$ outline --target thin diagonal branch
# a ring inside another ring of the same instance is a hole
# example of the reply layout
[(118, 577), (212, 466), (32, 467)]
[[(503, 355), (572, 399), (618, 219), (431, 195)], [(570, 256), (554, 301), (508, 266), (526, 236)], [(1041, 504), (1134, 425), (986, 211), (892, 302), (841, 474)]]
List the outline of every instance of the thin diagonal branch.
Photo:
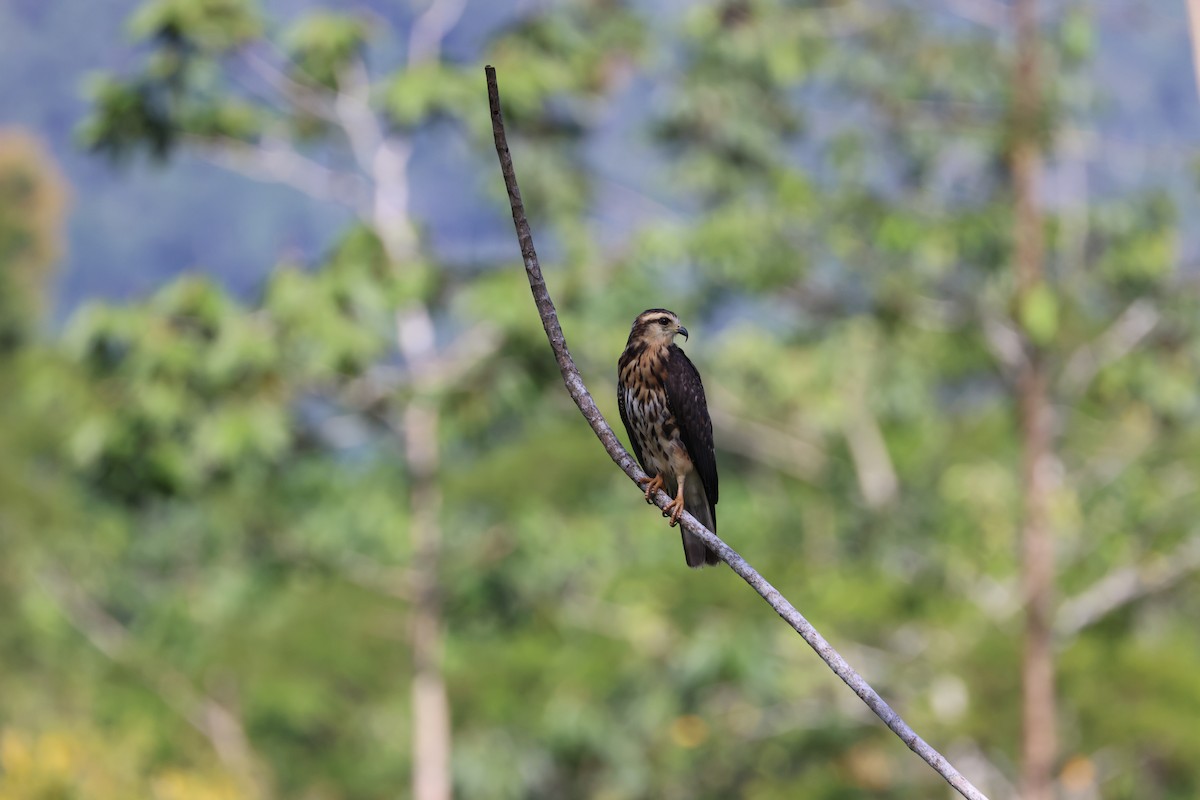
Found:
[[(495, 145), (508, 194), (517, 235), (531, 290), (545, 331), (558, 363), (567, 390), (614, 462), (634, 481), (647, 478), (634, 459), (623, 447), (594, 402), (570, 354), (552, 301), (542, 275), (520, 194), (502, 120), (495, 70), (490, 66), (485, 68)], [(687, 531), (700, 537), (788, 623), (822, 659), (906, 745), (921, 757), (964, 797), (970, 800), (986, 800), (985, 795), (976, 788), (941, 755), (916, 734), (911, 728), (787, 600), (734, 550), (685, 511), (679, 522)], [(661, 491), (653, 497), (658, 508), (665, 508), (671, 499)]]
[(289, 76), (286, 72), (252, 50), (247, 49), (239, 54), (242, 61), (270, 89), (296, 109), (324, 121), (332, 123), (337, 122), (332, 93), (318, 85), (301, 83)]
[(892, 502), (899, 495), (900, 484), (878, 420), (860, 397), (847, 420), (843, 432), (854, 468), (861, 495), (868, 508), (877, 511)]
[(1060, 380), (1060, 388), (1067, 394), (1077, 394), (1083, 391), (1103, 368), (1129, 354), (1155, 329), (1161, 317), (1151, 301), (1144, 298), (1135, 301), (1120, 315), (1112, 325), (1093, 341), (1082, 347), (1069, 358)]
[(1120, 608), (1155, 593), (1166, 590), (1200, 569), (1200, 534), (1186, 540), (1170, 553), (1157, 556), (1143, 564), (1123, 567), (1111, 572), (1078, 595), (1062, 603), (1057, 614), (1055, 632), (1060, 640), (1066, 640)]
[(415, 368), (403, 368), (391, 365), (376, 365), (360, 376), (349, 381), (339, 398), (341, 402), (358, 412), (368, 411), (402, 391), (438, 392), (459, 385), (465, 378), (499, 351), (505, 342), (502, 332), (490, 322), (480, 322), (458, 335), (455, 340), (440, 349), (435, 357), (426, 359)]
[(417, 19), (413, 25), (409, 38), (408, 60), (409, 67), (438, 60), (441, 56), (441, 47), (445, 38), (460, 20), (466, 8), (466, 0), (433, 0), (427, 8)]
[(1012, 325), (990, 315), (985, 314), (982, 321), (985, 341), (1007, 381), (1013, 382), (1016, 376), (1026, 363), (1027, 358), (1020, 335)]
[(136, 644), (126, 628), (98, 604), (80, 587), (63, 573), (55, 571), (41, 576), (41, 586), (57, 605), (70, 625), (80, 632), (96, 650), (113, 662), (134, 670), (168, 707), (177, 713), (208, 740), (221, 761), (258, 793), (262, 790), (259, 765), (237, 714), (215, 699), (200, 691), (183, 675), (161, 664), (151, 666), (137, 653)]
[(352, 209), (360, 216), (366, 216), (369, 208), (367, 181), (359, 175), (330, 168), (300, 153), (289, 141), (269, 138), (257, 143), (246, 142), (229, 137), (190, 137), (186, 138), (203, 157), (220, 166), (256, 180), (283, 184), (302, 192), (315, 199), (338, 204)]
[(783, 430), (748, 418), (719, 405), (709, 405), (717, 440), (722, 448), (754, 460), (806, 482), (811, 482), (824, 464), (826, 456), (819, 446), (789, 430)]

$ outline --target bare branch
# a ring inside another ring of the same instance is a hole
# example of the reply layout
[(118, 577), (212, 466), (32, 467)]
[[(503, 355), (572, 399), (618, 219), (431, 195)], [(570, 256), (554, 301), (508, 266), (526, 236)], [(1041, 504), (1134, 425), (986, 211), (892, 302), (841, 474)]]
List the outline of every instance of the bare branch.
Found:
[(336, 122), (332, 93), (327, 90), (314, 84), (307, 84), (295, 80), (274, 64), (248, 49), (239, 52), (240, 59), (262, 82), (295, 108), (317, 118), (330, 122)]
[[(358, 411), (368, 409), (406, 388), (419, 388), (425, 391), (439, 391), (457, 384), (497, 352), (504, 344), (502, 332), (490, 322), (480, 322), (460, 334), (449, 344), (439, 349), (436, 356), (426, 357), (404, 369), (389, 365), (376, 365), (349, 383), (341, 397), (342, 402)], [(397, 320), (397, 326), (404, 324), (402, 320)]]
[(862, 497), (869, 508), (877, 510), (889, 504), (899, 493), (899, 482), (883, 434), (875, 417), (862, 399), (856, 403), (857, 407), (846, 421), (843, 431), (855, 470), (856, 477)]
[(992, 316), (984, 316), (982, 321), (985, 341), (990, 351), (1001, 367), (1006, 377), (1012, 380), (1026, 363), (1027, 359), (1021, 335), (1014, 326)]
[(1065, 393), (1076, 394), (1084, 390), (1104, 367), (1128, 355), (1158, 325), (1160, 314), (1151, 302), (1144, 298), (1133, 302), (1110, 326), (1094, 340), (1078, 350), (1070, 357), (1060, 379), (1060, 388)]
[(1056, 619), (1055, 632), (1058, 638), (1067, 639), (1099, 621), (1116, 610), (1149, 595), (1168, 589), (1200, 568), (1200, 535), (1194, 535), (1169, 553), (1157, 556), (1142, 565), (1122, 567), (1113, 571), (1076, 596), (1062, 603)]
[(196, 689), (191, 681), (182, 674), (161, 665), (148, 666), (136, 651), (136, 645), (126, 628), (99, 605), (74, 581), (61, 572), (42, 574), (40, 582), (43, 588), (54, 601), (70, 624), (91, 643), (94, 648), (110, 660), (137, 672), (167, 706), (176, 712), (207, 739), (222, 762), (250, 784), (261, 789), (258, 768), (247, 737), (238, 716), (220, 702)]
[(387, 136), (370, 103), (370, 78), (366, 65), (360, 59), (354, 61), (340, 76), (341, 89), (337, 94), (334, 106), (337, 119), (359, 168), (371, 178), (373, 185), (373, 198), (368, 220), (380, 238), (392, 262), (402, 264), (417, 252), (417, 239), (410, 220), (408, 170), (412, 149), (408, 139)]
[(360, 60), (354, 60), (339, 77), (339, 89), (334, 100), (335, 118), (346, 136), (359, 167), (368, 173), (372, 172), (376, 154), (383, 142), (383, 133), (374, 114), (369, 105), (370, 78), (365, 64)]
[(203, 157), (222, 167), (257, 180), (278, 183), (292, 187), (318, 200), (331, 202), (351, 208), (360, 215), (367, 213), (369, 192), (365, 179), (358, 175), (330, 168), (300, 153), (292, 146), (279, 139), (267, 138), (256, 144), (226, 137), (187, 137), (189, 141)]
[(410, 603), (414, 600), (413, 584), (414, 578), (411, 570), (380, 565), (376, 560), (368, 557), (352, 554), (338, 559), (334, 565), (338, 570), (337, 574), (356, 586), (387, 597)]
[(990, 786), (997, 787), (995, 790), (1000, 797), (1018, 798), (1017, 788), (1009, 779), (1005, 770), (993, 760), (974, 742), (959, 742), (954, 745), (954, 757), (956, 762), (964, 766), (966, 770), (975, 775), (983, 776)]
[[(524, 210), (504, 129), (495, 70), (489, 66), (485, 68), (495, 145), (508, 194), (516, 231), (532, 294), (548, 339), (560, 368), (566, 388), (613, 461), (635, 482), (648, 478), (619, 441), (594, 402), (570, 354), (552, 301), (543, 278)], [(911, 728), (784, 597), (735, 551), (685, 511), (679, 522), (687, 531), (696, 535), (756, 591), (813, 649), (822, 659), (904, 743), (937, 771), (952, 787), (969, 800), (986, 800), (984, 796), (941, 755), (916, 734)], [(670, 498), (662, 491), (653, 496), (660, 510), (668, 505)]]
[(816, 445), (793, 432), (747, 418), (737, 413), (729, 411), (723, 403), (709, 406), (717, 439), (722, 448), (755, 460), (807, 482), (811, 482), (825, 463), (825, 453)]
[(408, 64), (412, 66), (430, 61), (435, 61), (440, 58), (441, 46), (446, 36), (460, 20), (466, 6), (466, 0), (432, 0), (427, 9), (416, 19), (410, 33), (408, 51)]

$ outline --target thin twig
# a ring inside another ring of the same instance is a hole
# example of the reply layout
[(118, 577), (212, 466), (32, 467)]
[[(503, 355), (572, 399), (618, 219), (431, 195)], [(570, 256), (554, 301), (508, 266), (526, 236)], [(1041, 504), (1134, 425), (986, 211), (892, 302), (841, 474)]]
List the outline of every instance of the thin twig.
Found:
[(366, 215), (370, 206), (367, 182), (362, 176), (330, 168), (300, 153), (291, 142), (277, 138), (268, 138), (256, 143), (245, 142), (231, 137), (205, 137), (187, 136), (187, 141), (204, 157), (215, 164), (253, 179), (287, 185), (315, 199), (338, 204), (352, 209), (361, 216)]
[(1025, 365), (1027, 358), (1020, 334), (1013, 325), (990, 315), (984, 315), (982, 320), (984, 337), (988, 348), (1000, 367), (1005, 379), (1010, 382), (1014, 381), (1019, 370)]
[[(647, 477), (619, 441), (594, 402), (570, 354), (552, 301), (543, 278), (523, 206), (503, 126), (495, 70), (488, 65), (485, 69), (495, 144), (506, 186), (519, 243), (533, 297), (568, 391), (613, 461), (635, 482)], [(969, 800), (986, 800), (985, 795), (976, 788), (941, 755), (916, 734), (903, 720), (787, 600), (734, 550), (685, 511), (679, 522), (687, 531), (700, 537), (782, 617), (830, 667), (904, 743), (937, 771), (952, 787)], [(664, 509), (671, 499), (661, 490), (654, 496), (655, 504)]]
[(261, 791), (262, 787), (258, 762), (237, 714), (214, 698), (197, 689), (183, 674), (163, 665), (149, 665), (136, 651), (136, 644), (128, 630), (97, 603), (74, 581), (63, 572), (53, 571), (39, 576), (42, 588), (58, 607), (70, 625), (83, 635), (94, 648), (111, 661), (134, 670), (170, 709), (177, 713), (208, 740), (221, 761), (250, 786)]
[(1173, 551), (1152, 558), (1144, 564), (1122, 567), (1110, 573), (1076, 596), (1062, 603), (1057, 614), (1055, 632), (1059, 639), (1065, 641), (1118, 609), (1148, 596), (1168, 589), (1200, 569), (1200, 534), (1186, 540)]
[(291, 105), (300, 111), (327, 122), (336, 123), (333, 94), (328, 90), (315, 83), (303, 83), (292, 78), (282, 69), (252, 50), (247, 49), (239, 53), (240, 59), (267, 87), (275, 92)]
[(410, 68), (423, 63), (437, 61), (441, 56), (441, 48), (445, 38), (461, 19), (466, 7), (466, 0), (433, 0), (430, 4), (414, 23), (409, 37), (408, 62)]
[(856, 403), (842, 428), (862, 497), (868, 508), (878, 511), (895, 500), (899, 493), (900, 485), (887, 445), (878, 421), (861, 397)]
[(1160, 319), (1160, 314), (1151, 301), (1143, 298), (1133, 302), (1109, 327), (1094, 340), (1083, 346), (1070, 357), (1060, 379), (1060, 388), (1067, 394), (1077, 394), (1083, 391), (1103, 368), (1129, 354), (1154, 330)]
[(795, 431), (782, 429), (753, 420), (731, 411), (725, 405), (710, 405), (710, 413), (713, 421), (716, 438), (722, 449), (739, 454), (806, 482), (812, 482), (826, 461), (826, 455), (817, 444), (799, 435)]
[(462, 332), (450, 343), (440, 348), (435, 358), (426, 358), (416, 369), (391, 365), (375, 365), (359, 376), (349, 381), (339, 396), (341, 403), (358, 412), (365, 411), (404, 391), (438, 392), (458, 385), (471, 373), (486, 362), (500, 350), (504, 343), (503, 333), (490, 322), (480, 322)]

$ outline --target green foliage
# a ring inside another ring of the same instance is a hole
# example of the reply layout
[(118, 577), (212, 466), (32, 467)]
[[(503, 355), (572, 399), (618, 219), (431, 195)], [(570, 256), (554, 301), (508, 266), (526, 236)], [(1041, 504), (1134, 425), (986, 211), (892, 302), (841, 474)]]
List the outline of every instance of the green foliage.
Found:
[(361, 53), (368, 35), (367, 25), (361, 20), (344, 14), (318, 12), (302, 18), (283, 33), (281, 40), (294, 65), (298, 77), (305, 81), (333, 88), (337, 83), (340, 75), (354, 57)]
[(1039, 284), (1033, 288), (1025, 299), (1018, 312), (1018, 316), (1024, 331), (1032, 341), (1040, 345), (1046, 345), (1053, 342), (1058, 331), (1059, 317), (1057, 302), (1053, 291), (1044, 284)]
[(1098, 268), (1104, 279), (1118, 288), (1141, 292), (1153, 292), (1157, 284), (1169, 275), (1178, 258), (1176, 251), (1175, 211), (1172, 204), (1166, 197), (1156, 196), (1148, 199), (1144, 205), (1101, 208), (1096, 212)]
[(0, 131), (0, 356), (29, 336), (45, 306), (45, 292), (60, 245), (60, 229), (66, 201), (63, 180), (37, 141), (25, 133)]
[(386, 88), (386, 107), (392, 119), (400, 126), (416, 126), (438, 115), (456, 118), (478, 103), (478, 76), (473, 71), (442, 63), (425, 63), (397, 73), (391, 79)]
[[(587, 100), (601, 98), (621, 80), (631, 61), (638, 56), (645, 42), (645, 31), (625, 2), (610, 0), (569, 0), (560, 13), (531, 16), (493, 46), (490, 61), (505, 78), (504, 100), (506, 115), (514, 121), (514, 131), (533, 130), (532, 124), (569, 129), (582, 123)], [(561, 104), (560, 117), (545, 114), (547, 100), (557, 100)]]
[(77, 464), (104, 493), (137, 505), (149, 496), (190, 494), (209, 481), (237, 469), (251, 470), (278, 459), (289, 438), (283, 411), (290, 394), (278, 370), (279, 355), (273, 328), (244, 314), (212, 285), (194, 279), (169, 286), (142, 308), (127, 311), (98, 308), (83, 310), (66, 336), (69, 348), (88, 375), (108, 389), (71, 438), (71, 449)]
[(91, 82), (87, 92), (98, 111), (80, 130), (79, 136), (82, 143), (89, 148), (115, 159), (126, 158), (133, 150), (131, 143), (147, 147), (154, 156), (161, 159), (167, 156), (175, 143), (176, 135), (170, 123), (166, 106), (169, 102), (167, 96), (146, 86), (122, 84), (106, 76), (95, 76)]
[(255, 3), (247, 0), (154, 0), (140, 7), (129, 21), (129, 31), (137, 40), (159, 40), (162, 44), (209, 53), (222, 53), (254, 39), (262, 33), (262, 24)]
[(142, 6), (130, 21), (129, 29), (136, 41), (148, 43), (154, 48), (141, 74), (127, 80), (103, 73), (93, 77), (88, 92), (95, 108), (78, 133), (83, 144), (90, 149), (116, 159), (124, 159), (144, 147), (156, 158), (166, 158), (183, 135), (245, 137), (258, 131), (255, 109), (237, 96), (227, 94), (212, 68), (213, 63), (263, 34), (262, 23), (255, 4), (249, 0), (155, 0)]

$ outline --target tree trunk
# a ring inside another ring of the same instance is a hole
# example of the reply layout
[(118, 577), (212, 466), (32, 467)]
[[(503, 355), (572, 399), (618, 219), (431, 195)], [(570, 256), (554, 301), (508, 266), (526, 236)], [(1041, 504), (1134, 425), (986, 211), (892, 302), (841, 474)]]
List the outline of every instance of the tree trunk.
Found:
[[(1057, 472), (1053, 451), (1053, 412), (1043, 348), (1026, 336), (1025, 354), (1018, 379), (1017, 407), (1023, 454), (1021, 476), (1023, 507), (1021, 546), (1023, 600), (1025, 609), (1025, 640), (1022, 667), (1022, 760), (1021, 793), (1023, 800), (1050, 800), (1053, 796), (1053, 770), (1056, 757), (1056, 718), (1052, 640), (1052, 609), (1055, 569), (1049, 507)], [(1045, 286), (1043, 268), (1044, 251), (1042, 214), (1037, 195), (1041, 164), (1039, 136), (1042, 106), (1042, 90), (1038, 54), (1037, 0), (1016, 0), (1014, 7), (1017, 49), (1014, 82), (1014, 122), (1011, 166), (1015, 200), (1014, 248), (1016, 280), (1016, 305), (1019, 316), (1027, 307), (1031, 297)]]
[(434, 403), (419, 397), (409, 402), (403, 414), (405, 453), (410, 483), (411, 522), (413, 533), (413, 603), (411, 621), (411, 639), (414, 674), (412, 690), (413, 714), (413, 752), (412, 797), (416, 800), (448, 800), (452, 797), (450, 762), (451, 743), (449, 705), (441, 667), (443, 638), (439, 576), (442, 539), (440, 524), (441, 494), (436, 477), (438, 466), (438, 411)]
[(1023, 445), (1022, 486), (1024, 501), (1022, 540), (1022, 582), (1025, 611), (1025, 642), (1022, 669), (1022, 800), (1050, 800), (1053, 795), (1053, 769), (1056, 756), (1056, 719), (1052, 631), (1052, 607), (1055, 571), (1052, 534), (1048, 517), (1050, 496), (1054, 488), (1056, 467), (1051, 447), (1053, 412), (1047, 397), (1047, 383), (1044, 366), (1034, 361), (1024, 370), (1019, 382), (1019, 414)]

